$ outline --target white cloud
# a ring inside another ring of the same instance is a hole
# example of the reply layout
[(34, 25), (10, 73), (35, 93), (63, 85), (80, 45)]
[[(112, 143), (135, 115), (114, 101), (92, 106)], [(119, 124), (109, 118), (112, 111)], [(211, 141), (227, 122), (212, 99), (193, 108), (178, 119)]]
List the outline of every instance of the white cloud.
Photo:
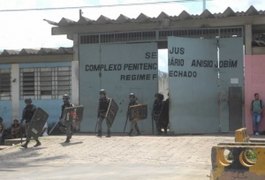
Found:
[[(77, 21), (79, 18), (79, 9), (71, 9), (69, 10), (54, 10), (44, 11), (0, 12), (1, 25), (0, 34), (0, 49), (13, 49), (32, 48), (49, 47), (72, 46), (72, 41), (66, 39), (66, 36), (51, 36), (51, 26), (42, 19), (48, 19), (57, 22), (59, 22), (62, 17), (65, 17)], [(202, 11), (202, 2), (194, 2), (192, 3), (169, 3), (152, 5), (132, 6), (127, 6), (96, 8), (83, 8), (83, 16), (95, 20), (101, 15), (107, 16), (112, 19), (116, 19), (121, 14), (122, 14), (131, 18), (137, 18), (141, 12), (151, 17), (157, 17), (162, 11), (172, 16), (177, 16), (184, 10), (191, 14), (200, 14)], [(0, 0), (0, 9), (19, 9), (53, 7), (69, 7), (84, 6), (126, 3), (126, 4), (131, 3), (156, 2), (159, 0), (78, 0), (19, 0), (12, 0), (8, 1), (4, 0)], [(222, 12), (229, 6), (235, 11), (246, 11), (253, 4), (259, 11), (263, 7), (265, 7), (265, 1), (261, 0), (221, 0), (223, 1), (216, 0), (206, 2), (207, 7), (212, 13), (217, 12)]]
[(262, 7), (264, 11), (265, 3), (265, 1), (261, 0), (222, 0), (221, 2), (216, 0), (217, 1), (211, 1), (207, 2), (207, 6), (210, 11), (213, 12), (224, 12), (229, 6), (234, 11), (236, 12), (245, 11), (252, 5), (258, 10), (263, 10), (261, 9)]
[[(0, 51), (4, 49), (40, 48), (43, 47), (70, 47), (73, 45), (73, 41), (67, 39), (65, 35), (57, 36), (51, 36), (51, 26), (42, 19), (48, 19), (57, 22), (63, 17), (71, 19), (75, 21), (79, 19), (79, 9), (70, 9), (68, 10), (31, 11), (13, 12), (0, 12), (1, 25), (0, 34)], [(171, 16), (177, 16), (184, 10), (191, 14), (202, 14), (202, 0), (201, 2), (179, 3), (169, 3), (152, 5), (130, 6), (107, 7), (97, 8), (83, 8), (83, 16), (95, 20), (101, 15), (103, 15), (112, 19), (116, 19), (121, 14), (122, 14), (130, 18), (137, 18), (142, 13), (150, 17), (157, 17), (162, 11)], [(69, 7), (86, 6), (99, 5), (116, 4), (141, 3), (148, 2), (169, 1), (167, 0), (88, 0), (19, 0), (0, 0), (0, 9), (21, 9), (40, 8)], [(235, 11), (246, 11), (252, 4), (258, 10), (264, 10), (265, 4), (265, 0), (213, 0), (211, 1), (207, 1), (206, 5), (207, 9), (213, 13), (223, 12), (227, 7), (231, 7)], [(167, 50), (159, 50), (159, 69), (165, 72), (167, 71)]]

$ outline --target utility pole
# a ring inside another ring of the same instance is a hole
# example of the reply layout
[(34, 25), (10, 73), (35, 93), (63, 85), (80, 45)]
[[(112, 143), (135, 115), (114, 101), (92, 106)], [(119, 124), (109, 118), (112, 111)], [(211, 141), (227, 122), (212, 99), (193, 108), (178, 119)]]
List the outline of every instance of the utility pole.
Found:
[(206, 9), (206, 0), (203, 0), (203, 11), (207, 10)]

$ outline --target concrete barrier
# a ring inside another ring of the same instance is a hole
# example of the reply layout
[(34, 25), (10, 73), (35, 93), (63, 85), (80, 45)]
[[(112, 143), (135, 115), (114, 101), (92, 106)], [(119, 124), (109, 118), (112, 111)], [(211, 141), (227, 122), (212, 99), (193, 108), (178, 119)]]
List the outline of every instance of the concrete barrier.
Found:
[(263, 143), (221, 143), (216, 146), (212, 147), (211, 156), (212, 165), (211, 176), (211, 180), (231, 180), (229, 179), (237, 180), (241, 179), (248, 180), (265, 180), (265, 144)]
[(241, 129), (237, 129), (235, 132), (235, 142), (248, 142), (250, 139), (249, 134), (248, 136), (247, 129), (245, 128), (239, 128)]

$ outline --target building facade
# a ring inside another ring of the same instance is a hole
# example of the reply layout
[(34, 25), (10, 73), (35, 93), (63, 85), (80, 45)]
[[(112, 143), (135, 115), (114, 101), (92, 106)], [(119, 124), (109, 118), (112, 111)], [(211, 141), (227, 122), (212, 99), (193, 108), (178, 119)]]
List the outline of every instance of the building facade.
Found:
[[(257, 54), (264, 54), (264, 24), (265, 16), (263, 11), (258, 11), (252, 6), (245, 12), (234, 12), (229, 6), (223, 13), (213, 14), (206, 9), (201, 15), (191, 15), (184, 11), (178, 16), (169, 16), (162, 12), (157, 18), (151, 18), (141, 13), (136, 19), (131, 19), (121, 14), (115, 21), (103, 16), (94, 21), (82, 16), (82, 12), (80, 10), (80, 19), (76, 22), (63, 17), (59, 23), (48, 21), (51, 24), (56, 26), (52, 28), (52, 35), (67, 34), (68, 38), (74, 41), (74, 48), (75, 60), (81, 63), (91, 56), (97, 63), (101, 64), (101, 57), (105, 55), (100, 53), (98, 57), (93, 57), (93, 51), (89, 54), (81, 55), (88, 50), (93, 50), (89, 46), (97, 46), (101, 47), (105, 46), (114, 47), (118, 44), (124, 45), (133, 44), (155, 43), (157, 49), (168, 48), (169, 56), (169, 80), (170, 106), (170, 129), (175, 133), (206, 133), (225, 132), (232, 131), (245, 125), (251, 133), (251, 118), (248, 112), (250, 102), (246, 102), (245, 96), (256, 91), (264, 96), (264, 89), (250, 90), (245, 81), (250, 75), (248, 70), (249, 66), (245, 71), (245, 54), (248, 59), (256, 59)], [(116, 56), (113, 54), (123, 52), (118, 50), (117, 52), (109, 53), (108, 57)], [(79, 82), (80, 89), (79, 94), (83, 93), (82, 89), (83, 83)], [(140, 88), (141, 93), (149, 89), (144, 88)], [(81, 73), (80, 79), (84, 76), (90, 76)], [(253, 84), (257, 79), (252, 80)], [(123, 82), (117, 82), (119, 85)], [(265, 130), (262, 125), (261, 129)], [(88, 122), (85, 126), (89, 126)]]
[(22, 116), (22, 112), (25, 105), (24, 100), (30, 97), (35, 105), (42, 108), (49, 113), (49, 118), (48, 123), (50, 126), (56, 122), (60, 116), (62, 100), (62, 96), (66, 93), (71, 95), (74, 91), (72, 88), (72, 84), (74, 84), (76, 78), (75, 74), (76, 66), (72, 61), (73, 57), (72, 48), (63, 48), (55, 49), (43, 48), (39, 50), (29, 49), (22, 49), (21, 51), (5, 50), (0, 54), (0, 109), (0, 115), (4, 120), (5, 126), (9, 127), (14, 119), (20, 120)]
[[(73, 40), (73, 53), (70, 59), (60, 60), (59, 65), (56, 59), (49, 58), (49, 62), (45, 61), (47, 66), (52, 66), (53, 70), (45, 69), (44, 60), (38, 61), (6, 61), (1, 61), (1, 72), (7, 80), (10, 72), (10, 87), (16, 90), (9, 101), (7, 93), (3, 91), (3, 108), (13, 107), (13, 118), (20, 115), (22, 103), (26, 90), (14, 80), (20, 75), (30, 75), (33, 68), (36, 74), (45, 74), (46, 70), (56, 74), (58, 70), (54, 70), (62, 66), (71, 68), (71, 96), (75, 104), (81, 104), (85, 106), (84, 117), (81, 126), (81, 132), (94, 132), (97, 119), (96, 115), (99, 89), (104, 88), (109, 96), (117, 101), (119, 109), (113, 128), (114, 132), (122, 132), (126, 121), (126, 113), (129, 93), (133, 92), (137, 95), (140, 102), (148, 105), (148, 118), (139, 123), (141, 131), (147, 134), (154, 133), (154, 126), (151, 116), (154, 95), (158, 90), (158, 49), (168, 49), (168, 62), (169, 66), (168, 79), (168, 87), (170, 98), (170, 129), (174, 134), (193, 133), (205, 133), (228, 132), (246, 126), (249, 132), (252, 132), (251, 116), (249, 112), (251, 100), (256, 92), (260, 93), (261, 97), (265, 102), (265, 90), (262, 76), (265, 52), (265, 11), (257, 11), (252, 5), (246, 12), (234, 12), (229, 6), (223, 13), (213, 14), (206, 9), (201, 15), (191, 15), (185, 11), (177, 16), (169, 16), (162, 12), (158, 17), (154, 18), (141, 14), (135, 19), (131, 19), (123, 15), (114, 20), (101, 16), (96, 20), (91, 20), (83, 16), (81, 10), (78, 22), (63, 17), (59, 23), (47, 20), (52, 26), (52, 35), (66, 34), (67, 38)], [(44, 101), (48, 108), (48, 102), (60, 102), (60, 94), (56, 89), (53, 94), (48, 90), (37, 90), (40, 85), (36, 82), (36, 90), (33, 97), (37, 100), (41, 99), (40, 105)], [(265, 120), (261, 123), (260, 132), (265, 130)], [(50, 115), (56, 119), (55, 115)]]

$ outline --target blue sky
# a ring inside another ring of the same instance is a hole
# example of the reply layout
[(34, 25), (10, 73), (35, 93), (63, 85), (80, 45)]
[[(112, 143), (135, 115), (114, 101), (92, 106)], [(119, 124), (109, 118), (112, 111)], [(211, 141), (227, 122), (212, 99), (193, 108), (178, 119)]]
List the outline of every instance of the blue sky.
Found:
[[(19, 49), (26, 48), (57, 47), (72, 47), (72, 41), (68, 40), (65, 35), (57, 36), (51, 36), (51, 26), (42, 19), (48, 19), (57, 22), (59, 22), (62, 17), (65, 17), (77, 21), (79, 17), (79, 9), (70, 9), (68, 10), (59, 10), (37, 11), (5, 12), (0, 12), (1, 25), (0, 32), (0, 52), (4, 49)], [(101, 15), (107, 16), (112, 19), (116, 19), (121, 14), (122, 14), (130, 18), (136, 18), (141, 12), (151, 17), (157, 17), (162, 11), (172, 16), (177, 16), (184, 10), (191, 14), (202, 14), (202, 1), (195, 2), (175, 3), (170, 3), (151, 5), (113, 7), (107, 8), (108, 7), (100, 8), (82, 8), (83, 16), (95, 20)], [(60, 7), (66, 7), (89, 6), (97, 5), (116, 4), (123, 3), (121, 4), (135, 3), (173, 1), (171, 0), (7, 0), (0, 0), (0, 10), (11, 9), (47, 8)], [(223, 12), (227, 7), (231, 7), (235, 11), (245, 11), (252, 5), (258, 10), (265, 10), (265, 0), (211, 0), (206, 2), (206, 8), (213, 13)], [(160, 59), (162, 58), (160, 65), (162, 67), (166, 66), (165, 52), (160, 52)]]

